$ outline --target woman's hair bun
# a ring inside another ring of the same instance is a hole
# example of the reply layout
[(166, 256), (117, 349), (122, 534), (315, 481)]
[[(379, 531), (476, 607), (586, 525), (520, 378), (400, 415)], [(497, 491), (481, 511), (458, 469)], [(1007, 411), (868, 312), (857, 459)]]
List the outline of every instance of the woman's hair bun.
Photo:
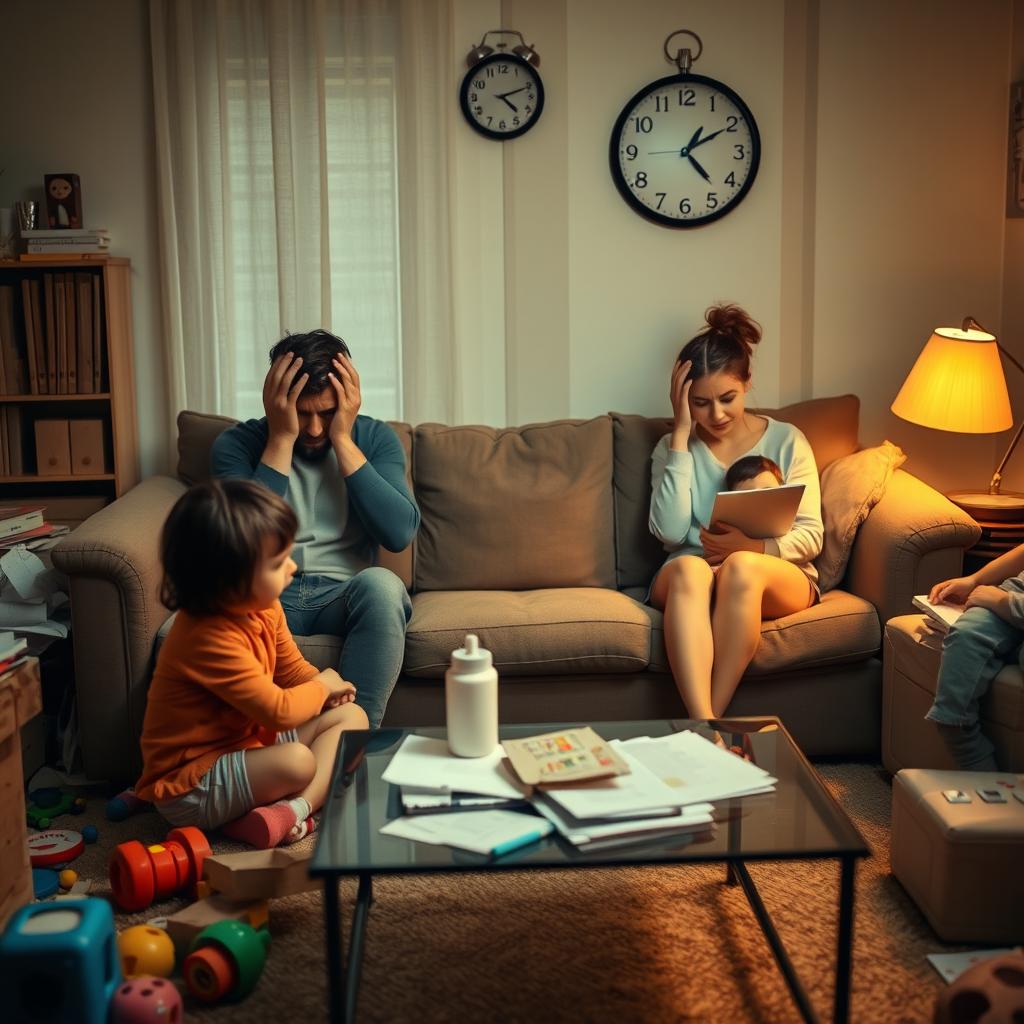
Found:
[(710, 307), (705, 314), (710, 333), (732, 337), (744, 344), (748, 351), (761, 341), (761, 327), (742, 308), (734, 304), (728, 304)]

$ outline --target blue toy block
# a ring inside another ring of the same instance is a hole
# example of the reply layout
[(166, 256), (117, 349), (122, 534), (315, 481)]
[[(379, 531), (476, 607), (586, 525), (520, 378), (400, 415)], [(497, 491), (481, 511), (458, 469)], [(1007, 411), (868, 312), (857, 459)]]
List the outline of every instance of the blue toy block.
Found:
[(111, 999), (122, 979), (113, 914), (109, 903), (101, 899), (89, 898), (24, 906), (11, 917), (0, 940), (0, 1004), (4, 1009), (4, 1021), (15, 1024), (105, 1024)]

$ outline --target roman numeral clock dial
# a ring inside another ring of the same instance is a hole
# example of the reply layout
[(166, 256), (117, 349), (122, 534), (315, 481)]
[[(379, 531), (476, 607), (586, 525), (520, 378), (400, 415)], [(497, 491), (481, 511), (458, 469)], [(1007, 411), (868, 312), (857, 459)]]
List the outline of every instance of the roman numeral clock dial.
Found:
[[(760, 160), (760, 137), (753, 114), (737, 93), (720, 81), (687, 72), (650, 83), (632, 97), (620, 113), (612, 131), (609, 153), (611, 175), (621, 195), (636, 212), (657, 223), (674, 228), (689, 228), (712, 222), (734, 209), (747, 194), (756, 177)], [(680, 66), (689, 66), (689, 51), (680, 51)]]

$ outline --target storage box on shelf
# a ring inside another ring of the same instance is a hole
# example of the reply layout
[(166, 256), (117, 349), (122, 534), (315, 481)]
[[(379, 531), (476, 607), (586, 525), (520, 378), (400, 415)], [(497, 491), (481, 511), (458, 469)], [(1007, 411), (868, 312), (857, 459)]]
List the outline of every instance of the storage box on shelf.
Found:
[(0, 482), (11, 499), (61, 507), (67, 521), (74, 523), (133, 487), (139, 479), (133, 364), (130, 263), (126, 258), (99, 256), (70, 258), (57, 255), (51, 259), (26, 261), (0, 260)]

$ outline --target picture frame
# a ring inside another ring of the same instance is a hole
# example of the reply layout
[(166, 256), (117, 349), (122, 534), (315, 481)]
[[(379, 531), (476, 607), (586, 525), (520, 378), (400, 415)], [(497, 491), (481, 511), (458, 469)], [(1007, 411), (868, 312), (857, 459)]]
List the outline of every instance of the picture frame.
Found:
[(1009, 102), (1009, 123), (1006, 211), (1007, 218), (1024, 218), (1024, 81), (1011, 83)]
[(44, 174), (44, 189), (47, 218), (47, 228), (52, 229), (81, 229), (83, 225), (82, 202), (80, 180), (78, 174), (66, 173)]

